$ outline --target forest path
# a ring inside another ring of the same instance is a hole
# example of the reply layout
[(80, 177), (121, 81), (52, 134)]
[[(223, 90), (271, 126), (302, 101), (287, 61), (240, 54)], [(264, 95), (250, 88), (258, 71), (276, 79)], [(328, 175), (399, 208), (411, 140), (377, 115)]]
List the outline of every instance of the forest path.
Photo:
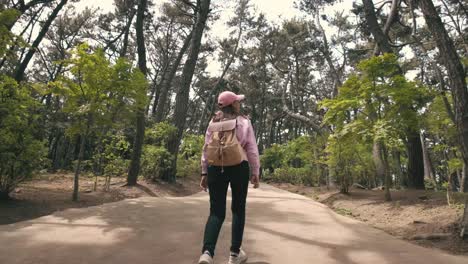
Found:
[[(64, 264), (125, 264), (129, 263), (146, 264), (161, 264), (165, 263), (184, 264), (193, 264), (198, 260), (204, 226), (208, 213), (208, 194), (201, 192), (192, 196), (176, 198), (137, 198), (93, 207), (78, 209), (70, 209), (47, 216), (10, 225), (0, 226), (0, 262), (11, 264)], [(303, 196), (287, 192), (262, 183), (261, 189), (249, 189), (247, 220), (243, 247), (249, 256), (248, 264), (276, 264), (347, 263), (351, 264), (376, 263), (425, 263), (468, 263), (468, 257), (451, 256), (440, 251), (420, 247), (398, 239), (355, 220), (337, 214), (325, 206)], [(230, 237), (231, 212), (227, 212), (225, 224), (221, 232), (215, 259), (216, 263), (227, 263)]]

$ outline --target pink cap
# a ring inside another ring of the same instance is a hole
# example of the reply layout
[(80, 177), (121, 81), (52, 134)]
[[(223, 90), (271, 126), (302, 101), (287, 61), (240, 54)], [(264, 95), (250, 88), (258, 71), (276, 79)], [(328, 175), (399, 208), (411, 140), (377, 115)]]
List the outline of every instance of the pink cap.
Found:
[(230, 105), (236, 101), (241, 101), (245, 99), (245, 96), (243, 95), (238, 95), (232, 92), (228, 91), (225, 91), (218, 95), (218, 104), (220, 108), (225, 107)]

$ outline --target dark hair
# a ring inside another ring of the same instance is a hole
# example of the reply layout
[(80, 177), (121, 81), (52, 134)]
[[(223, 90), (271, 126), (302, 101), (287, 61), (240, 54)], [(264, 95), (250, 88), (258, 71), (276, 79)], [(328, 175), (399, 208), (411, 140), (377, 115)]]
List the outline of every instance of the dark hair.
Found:
[(240, 113), (236, 113), (236, 112), (232, 104), (221, 108), (220, 107), (220, 111), (224, 112), (223, 113), (223, 114), (228, 115), (240, 115)]
[(242, 114), (236, 112), (232, 104), (224, 107), (219, 107), (219, 111), (216, 112), (212, 119), (213, 122), (217, 122), (221, 121), (224, 117), (232, 118), (236, 118), (238, 116), (242, 116)]

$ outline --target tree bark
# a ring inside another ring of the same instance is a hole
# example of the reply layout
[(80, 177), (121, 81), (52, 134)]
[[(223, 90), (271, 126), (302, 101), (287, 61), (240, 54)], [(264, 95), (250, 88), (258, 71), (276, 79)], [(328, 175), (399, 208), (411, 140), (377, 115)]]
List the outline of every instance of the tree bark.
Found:
[(128, 22), (126, 26), (125, 27), (124, 35), (123, 44), (122, 48), (120, 52), (120, 57), (126, 57), (127, 52), (128, 48), (128, 41), (130, 32), (130, 28), (135, 14), (135, 12), (132, 12)]
[(316, 22), (317, 27), (322, 35), (324, 47), (323, 48), (319, 48), (324, 56), (330, 69), (330, 71), (333, 76), (334, 88), (332, 96), (335, 97), (338, 95), (338, 90), (342, 85), (342, 74), (338, 70), (334, 64), (332, 58), (332, 56), (325, 31), (322, 26), (320, 22), (320, 14), (318, 11), (315, 16)]
[(39, 45), (45, 36), (49, 29), (53, 21), (54, 21), (58, 14), (68, 1), (69, 0), (61, 0), (60, 2), (51, 13), (41, 29), (41, 30), (36, 38), (32, 44), (31, 47), (23, 60), (16, 71), (15, 78), (16, 82), (20, 82), (23, 80), (25, 71), (28, 65), (36, 51)]
[(436, 191), (438, 190), (437, 183), (435, 176), (432, 170), (432, 164), (425, 142), (425, 137), (423, 132), (420, 133), (420, 137), (423, 153), (423, 157), (424, 169), (425, 177), (433, 182), (435, 190)]
[[(454, 106), (455, 118), (459, 143), (464, 167), (468, 167), (468, 92), (466, 84), (466, 73), (452, 40), (447, 32), (441, 19), (432, 1), (430, 0), (413, 0), (418, 4), (424, 16), (428, 28), (436, 42), (439, 52), (441, 60), (447, 70)], [(462, 177), (466, 178), (467, 176), (468, 170), (464, 170), (464, 174)]]
[(390, 174), (388, 158), (388, 152), (386, 146), (383, 144), (385, 143), (379, 143), (380, 145), (381, 152), (383, 164), (385, 181), (385, 199), (386, 201), (390, 201), (392, 200), (391, 196), (390, 189), (392, 186), (392, 179)]
[(379, 47), (379, 50), (385, 53), (393, 53), (393, 50), (390, 44), (390, 41), (388, 37), (381, 28), (378, 23), (377, 18), (374, 7), (374, 4), (372, 0), (363, 0), (364, 10), (368, 29), (373, 36), (375, 41)]
[(79, 176), (81, 172), (81, 163), (83, 159), (87, 132), (86, 133), (80, 136), (80, 145), (77, 163), (76, 165), (74, 179), (73, 193), (72, 198), (73, 201), (78, 201), (79, 191)]
[(181, 83), (176, 98), (176, 102), (174, 112), (173, 123), (177, 128), (177, 133), (169, 140), (168, 149), (172, 157), (171, 167), (163, 169), (162, 175), (163, 179), (169, 182), (175, 182), (176, 178), (176, 171), (177, 155), (180, 145), (180, 143), (185, 127), (188, 108), (189, 96), (190, 88), (201, 45), (201, 41), (210, 9), (210, 0), (198, 0), (198, 9), (196, 22), (193, 31), (193, 37), (191, 40), (191, 47), (188, 54), (187, 59), (183, 68), (181, 79)]
[(372, 153), (374, 165), (376, 170), (378, 185), (381, 186), (385, 184), (385, 170), (383, 162), (381, 153), (382, 153), (381, 145), (377, 142), (374, 142), (373, 147), (373, 153)]
[[(391, 9), (386, 22), (383, 30), (383, 34), (388, 38), (388, 34), (391, 28), (391, 27), (396, 20), (398, 16), (398, 11), (400, 3), (401, 0), (392, 0), (392, 2)], [(378, 43), (375, 47), (374, 52), (375, 55), (378, 55), (380, 50), (379, 47)]]
[(166, 73), (163, 73), (163, 82), (161, 82), (160, 93), (157, 103), (155, 100), (156, 107), (154, 111), (155, 116), (154, 118), (156, 123), (160, 122), (164, 119), (165, 113), (166, 103), (168, 95), (169, 90), (172, 84), (172, 82), (176, 74), (182, 59), (186, 51), (190, 45), (192, 38), (193, 30), (186, 38), (175, 60), (166, 76)]
[(401, 188), (401, 187), (406, 179), (404, 179), (404, 174), (402, 170), (401, 163), (401, 155), (399, 150), (398, 149), (394, 149), (392, 152), (393, 159), (395, 164), (394, 166), (395, 166), (396, 177), (397, 179), (395, 184), (397, 189)]
[(466, 239), (468, 236), (468, 198), (465, 198), (464, 207), (464, 211), (461, 226), (462, 227), (461, 229), (460, 236), (462, 239)]
[(465, 193), (463, 192), (468, 192), (468, 175), (467, 177), (468, 171), (468, 167), (464, 162), (461, 174), (460, 187), (460, 192)]
[[(365, 16), (367, 24), (367, 26), (379, 48), (374, 55), (378, 55), (380, 53), (394, 53), (387, 34), (390, 28), (398, 14), (398, 9), (399, 1), (395, 0), (392, 1), (392, 7), (390, 15), (385, 26), (384, 30), (379, 26), (374, 8), (374, 4), (372, 0), (363, 0)], [(424, 188), (424, 167), (422, 161), (422, 150), (418, 130), (414, 129), (407, 130), (407, 135), (409, 139), (407, 144), (408, 160), (408, 172), (409, 183), (414, 183), (414, 186), (410, 185), (409, 187)], [(400, 68), (398, 74), (404, 74)]]
[[(416, 189), (425, 189), (424, 182), (424, 164), (423, 159), (421, 142), (419, 136), (420, 135), (416, 136), (412, 134), (408, 135), (407, 144), (408, 164), (408, 187)], [(411, 160), (412, 162), (408, 162)]]
[[(127, 178), (127, 185), (132, 186), (136, 185), (138, 176), (140, 169), (140, 161), (141, 157), (144, 138), (145, 128), (145, 111), (146, 107), (144, 106), (138, 109), (136, 115), (136, 133), (134, 141), (132, 154), (131, 159), (130, 166)], [(140, 70), (145, 76), (147, 75), (146, 58), (146, 51), (144, 39), (144, 20), (145, 12), (147, 4), (147, 0), (139, 0), (137, 13), (136, 24), (137, 47), (138, 57), (138, 66)]]

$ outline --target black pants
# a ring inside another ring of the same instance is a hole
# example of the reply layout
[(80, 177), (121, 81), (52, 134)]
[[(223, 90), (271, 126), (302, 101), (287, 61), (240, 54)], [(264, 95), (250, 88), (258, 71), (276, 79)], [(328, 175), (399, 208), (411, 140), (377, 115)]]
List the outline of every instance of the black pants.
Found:
[(208, 169), (208, 185), (210, 200), (210, 215), (206, 224), (204, 236), (204, 243), (202, 252), (208, 250), (213, 257), (219, 233), (225, 218), (226, 210), (226, 199), (229, 182), (232, 190), (232, 231), (231, 252), (239, 253), (243, 237), (245, 221), (245, 214), (247, 191), (248, 193), (249, 175), (250, 172), (248, 162), (245, 161), (240, 164), (235, 166), (224, 166), (224, 173), (221, 167), (211, 165)]

